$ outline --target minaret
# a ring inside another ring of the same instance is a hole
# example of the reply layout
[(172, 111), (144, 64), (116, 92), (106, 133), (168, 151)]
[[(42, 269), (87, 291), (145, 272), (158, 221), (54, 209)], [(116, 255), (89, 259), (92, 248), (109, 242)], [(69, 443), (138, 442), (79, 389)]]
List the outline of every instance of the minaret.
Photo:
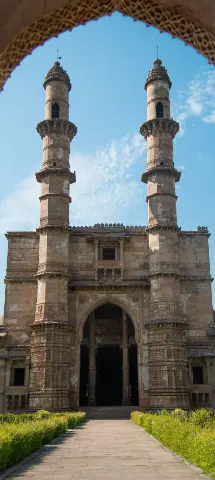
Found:
[(180, 173), (174, 168), (173, 153), (173, 140), (179, 129), (179, 124), (170, 117), (170, 110), (169, 91), (171, 84), (169, 76), (160, 59), (155, 59), (153, 68), (149, 73), (145, 85), (147, 93), (147, 121), (141, 126), (140, 131), (147, 141), (147, 171), (142, 174), (142, 181), (147, 184), (148, 220), (149, 263), (150, 281), (150, 320), (148, 324), (149, 368), (149, 386), (151, 402), (151, 408), (188, 408), (189, 404), (186, 341), (186, 324), (182, 312), (180, 301), (179, 239), (178, 235), (180, 230), (177, 225), (175, 182), (180, 180)]
[(39, 262), (37, 275), (38, 281), (37, 298), (35, 320), (32, 326), (31, 355), (30, 409), (64, 410), (69, 408), (68, 402), (70, 350), (71, 327), (68, 322), (68, 285), (69, 243), (69, 223), (70, 183), (75, 183), (75, 174), (70, 172), (69, 156), (70, 152), (70, 143), (77, 131), (75, 125), (69, 121), (69, 92), (71, 88), (70, 78), (57, 60), (47, 74), (44, 83), (44, 87), (46, 92), (45, 119), (37, 125), (37, 130), (43, 140), (43, 161), (42, 168), (36, 175), (36, 179), (41, 184), (39, 240)]

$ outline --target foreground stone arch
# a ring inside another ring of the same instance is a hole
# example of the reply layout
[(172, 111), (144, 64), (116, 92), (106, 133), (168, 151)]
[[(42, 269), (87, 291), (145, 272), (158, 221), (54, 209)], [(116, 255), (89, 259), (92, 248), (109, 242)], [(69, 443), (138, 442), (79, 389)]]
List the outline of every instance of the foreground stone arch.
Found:
[(151, 25), (157, 28), (162, 32), (167, 32), (189, 44), (202, 54), (207, 57), (210, 63), (215, 63), (215, 21), (215, 7), (214, 0), (172, 0), (159, 0), (155, 1), (147, 0), (72, 0), (68, 1), (60, 0), (20, 0), (14, 4), (14, 0), (0, 0), (0, 91), (3, 87), (4, 83), (24, 57), (32, 52), (37, 46), (41, 45), (47, 40), (67, 30), (72, 30), (75, 26), (82, 25), (91, 20), (95, 20), (117, 11), (136, 20), (142, 21), (147, 25)]

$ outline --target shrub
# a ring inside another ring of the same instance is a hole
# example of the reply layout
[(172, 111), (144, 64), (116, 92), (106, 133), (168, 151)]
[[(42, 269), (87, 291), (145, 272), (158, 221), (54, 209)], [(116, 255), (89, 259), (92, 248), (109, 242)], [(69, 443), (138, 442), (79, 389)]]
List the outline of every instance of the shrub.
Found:
[(159, 440), (166, 446), (170, 448), (177, 453), (183, 455), (185, 458), (201, 468), (205, 472), (215, 476), (215, 442), (214, 417), (209, 411), (201, 409), (203, 410), (194, 412), (189, 416), (181, 412), (174, 412), (161, 415), (137, 412), (131, 412), (131, 419), (136, 423), (141, 426), (149, 433)]
[(41, 415), (43, 418), (38, 419), (38, 413), (33, 415), (32, 421), (25, 421), (23, 416), (21, 420), (19, 415), (15, 415), (15, 421), (12, 421), (12, 416), (7, 417), (7, 421), (1, 420), (2, 425), (0, 427), (0, 471), (16, 463), (26, 456), (37, 450), (45, 444), (53, 440), (57, 436), (65, 432), (69, 428), (74, 428), (79, 424), (86, 420), (86, 414), (82, 412), (73, 413), (69, 412), (58, 414), (53, 414), (43, 411)]
[(196, 410), (191, 413), (190, 418), (190, 422), (194, 424), (194, 425), (198, 425), (202, 427), (204, 427), (212, 423), (214, 417), (213, 413), (206, 409), (199, 409), (201, 410)]
[(39, 420), (40, 419), (45, 419), (50, 417), (50, 415), (53, 415), (48, 411), (44, 410), (40, 410), (36, 412), (35, 415), (35, 419)]
[(188, 417), (188, 415), (186, 411), (178, 408), (171, 412), (171, 416), (174, 418), (177, 418), (182, 421), (187, 421)]

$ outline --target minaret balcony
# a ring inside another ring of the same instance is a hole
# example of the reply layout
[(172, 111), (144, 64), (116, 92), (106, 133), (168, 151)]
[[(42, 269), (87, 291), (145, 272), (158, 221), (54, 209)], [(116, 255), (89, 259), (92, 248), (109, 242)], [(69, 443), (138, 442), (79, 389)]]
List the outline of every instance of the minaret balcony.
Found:
[(47, 119), (38, 123), (37, 128), (37, 130), (39, 134), (42, 139), (47, 136), (54, 134), (62, 134), (69, 137), (70, 141), (73, 139), (77, 132), (77, 127), (71, 122), (67, 120), (61, 119)]
[(181, 172), (180, 172), (173, 167), (169, 166), (159, 166), (161, 165), (148, 169), (147, 171), (143, 172), (141, 176), (141, 180), (142, 182), (147, 184), (149, 176), (154, 174), (157, 172), (172, 174), (175, 178), (175, 182), (177, 182), (179, 181), (181, 176)]
[(143, 137), (147, 140), (147, 137), (152, 136), (150, 135), (155, 136), (158, 134), (170, 134), (173, 139), (179, 130), (179, 124), (174, 120), (170, 118), (154, 118), (154, 119), (144, 122), (140, 128), (140, 132)]

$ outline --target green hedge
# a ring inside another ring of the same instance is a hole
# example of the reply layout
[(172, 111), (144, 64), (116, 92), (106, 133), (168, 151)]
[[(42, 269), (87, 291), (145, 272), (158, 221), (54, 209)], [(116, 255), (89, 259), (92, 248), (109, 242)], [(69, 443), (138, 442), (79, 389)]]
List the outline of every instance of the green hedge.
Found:
[(142, 413), (137, 411), (131, 413), (131, 419), (138, 425), (142, 427), (149, 433), (162, 442), (162, 444), (179, 454), (189, 461), (202, 469), (206, 473), (211, 474), (215, 479), (215, 419), (214, 414), (206, 410), (202, 410), (196, 411), (190, 414), (185, 414), (187, 413), (178, 409), (170, 414), (164, 411), (159, 414)]
[(29, 416), (27, 421), (25, 416), (17, 415), (12, 423), (12, 417), (4, 416), (8, 419), (0, 425), (0, 470), (2, 471), (21, 460), (21, 459), (35, 451), (52, 440), (59, 435), (65, 432), (69, 428), (74, 428), (79, 424), (86, 420), (86, 414), (83, 412), (49, 414), (45, 416), (41, 411), (36, 414), (33, 414), (33, 420), (30, 419), (31, 414), (25, 414)]

